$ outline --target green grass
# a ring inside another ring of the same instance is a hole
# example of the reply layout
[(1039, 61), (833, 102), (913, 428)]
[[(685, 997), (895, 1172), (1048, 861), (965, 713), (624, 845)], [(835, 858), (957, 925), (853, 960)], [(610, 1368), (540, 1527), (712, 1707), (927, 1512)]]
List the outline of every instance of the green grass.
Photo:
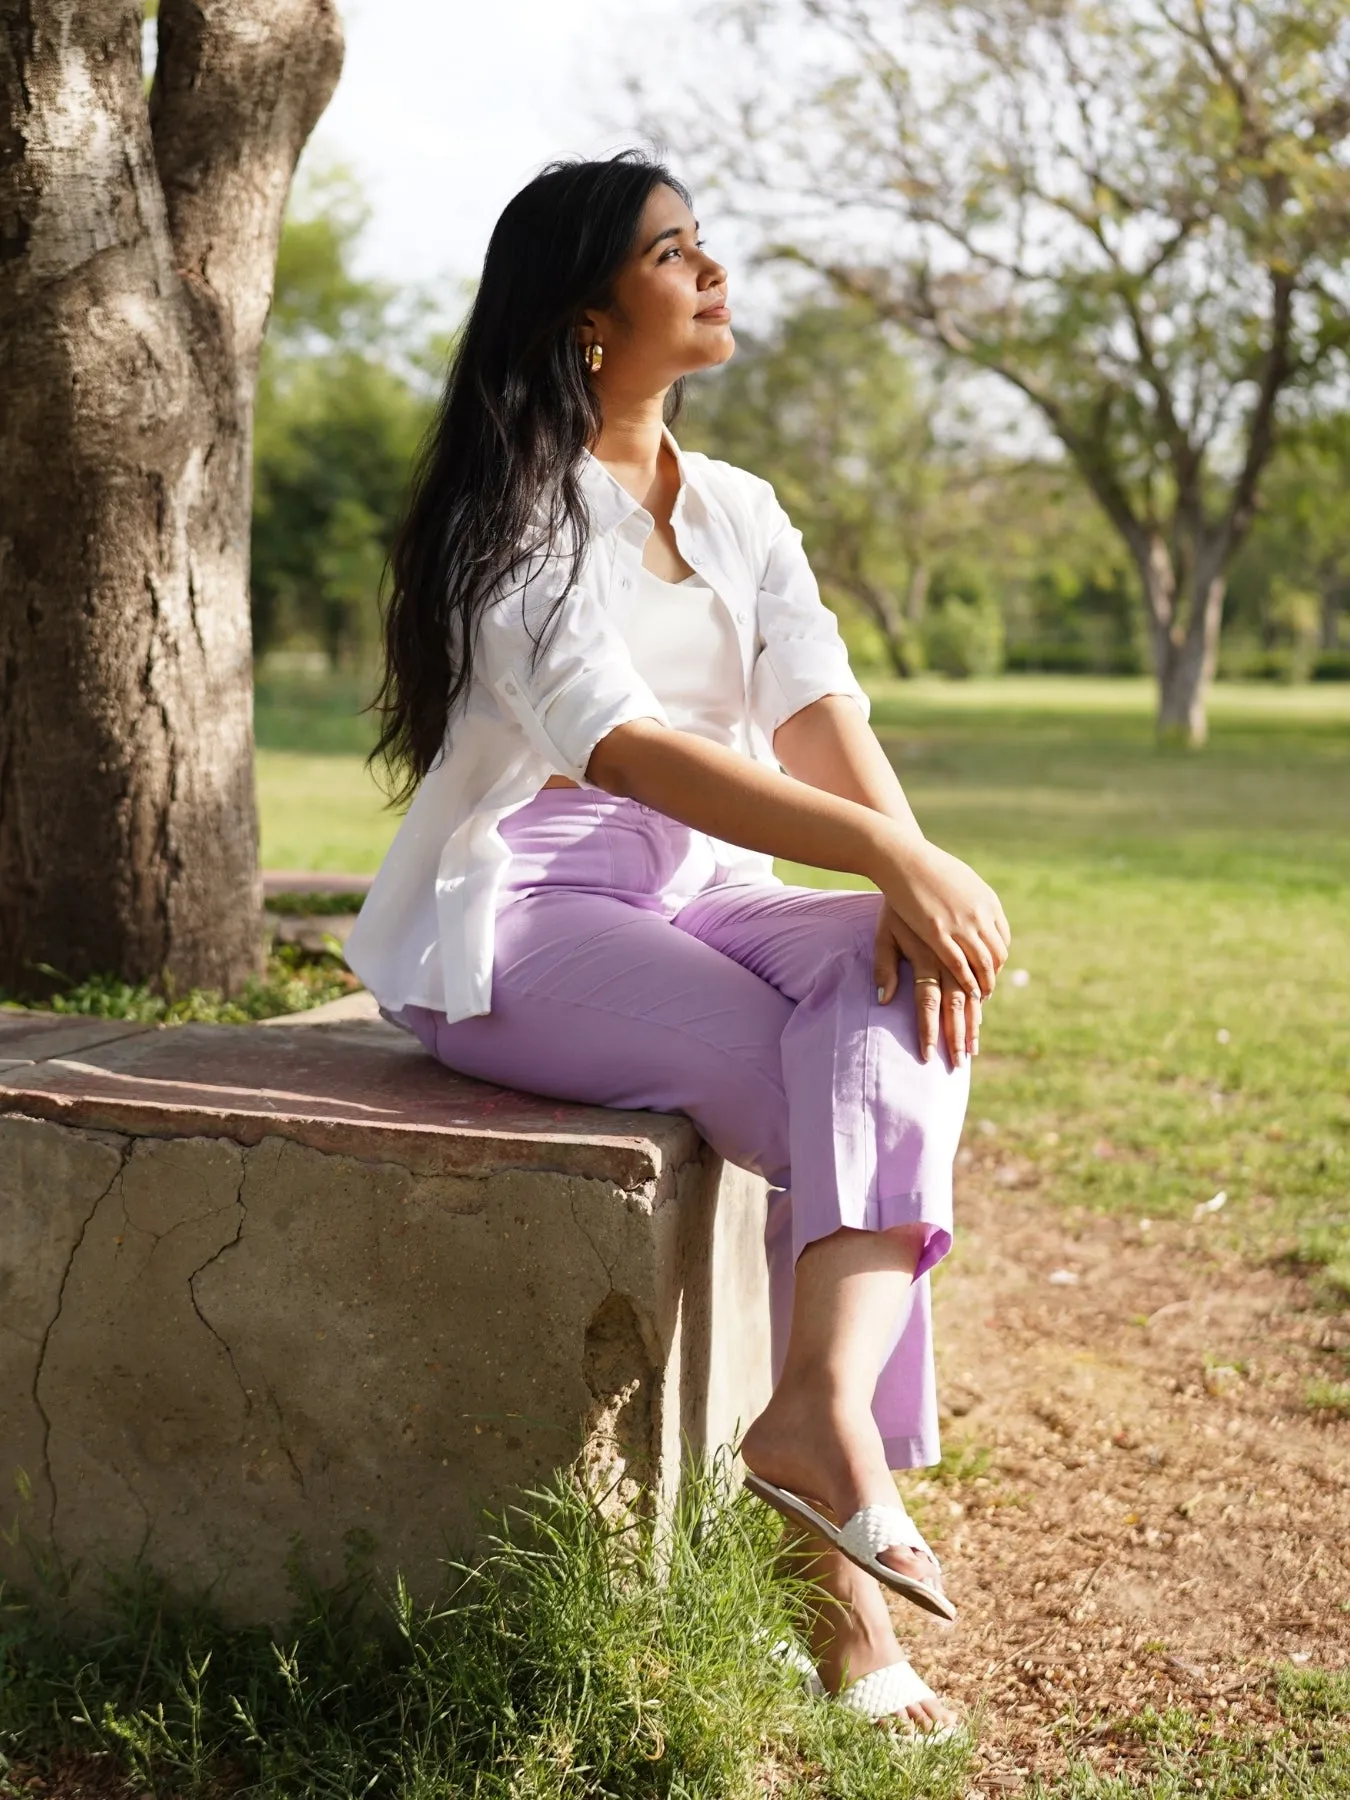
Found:
[(1317, 1378), (1307, 1382), (1304, 1398), (1309, 1410), (1329, 1419), (1350, 1419), (1350, 1383)]
[[(313, 954), (289, 945), (276, 945), (269, 954), (264, 974), (245, 983), (238, 993), (228, 999), (217, 990), (193, 988), (182, 994), (163, 993), (145, 984), (133, 984), (108, 977), (92, 977), (59, 990), (42, 1003), (43, 1009), (59, 1013), (155, 1024), (213, 1023), (244, 1024), (275, 1016), (301, 1012), (348, 994), (358, 985), (337, 954)], [(0, 1009), (23, 1007), (0, 996)]]
[(375, 687), (373, 677), (263, 673), (255, 684), (256, 765), (263, 865), (267, 868), (367, 874), (375, 872), (400, 822), (363, 764), (376, 736), (372, 715), (362, 711)]
[[(370, 1577), (372, 1538), (361, 1529), (348, 1533), (345, 1577), (328, 1589), (312, 1580), (299, 1546), (287, 1560), (291, 1613), (280, 1629), (226, 1627), (208, 1600), (175, 1593), (143, 1567), (105, 1577), (109, 1614), (101, 1629), (69, 1638), (59, 1630), (59, 1583), (24, 1598), (0, 1587), (0, 1794), (21, 1794), (36, 1771), (57, 1774), (70, 1751), (107, 1759), (99, 1789), (186, 1800), (381, 1795), (410, 1800), (955, 1800), (980, 1782), (970, 1749), (960, 1742), (896, 1752), (870, 1724), (810, 1697), (770, 1647), (802, 1632), (809, 1587), (775, 1567), (780, 1522), (729, 1480), (726, 1459), (692, 1474), (673, 1517), (662, 1524), (581, 1489), (568, 1471), (506, 1510), (486, 1554), (469, 1564), (447, 1562), (441, 1592), (418, 1604), (398, 1577), (383, 1590)], [(1350, 1673), (1283, 1667), (1270, 1672), (1278, 1722), (1259, 1730), (1183, 1708), (1061, 1719), (1066, 1769), (1051, 1779), (1033, 1775), (1025, 1791), (1041, 1800), (1334, 1798), (1350, 1784)], [(1090, 1743), (1128, 1762), (1129, 1777), (1103, 1775), (1083, 1751)]]
[(257, 787), (261, 824), (261, 851), (264, 868), (320, 872), (370, 874), (378, 868), (401, 817), (385, 807), (383, 797), (363, 768), (360, 755), (308, 754), (259, 746), (256, 757)]
[(784, 1800), (827, 1794), (838, 1800), (946, 1800), (965, 1792), (966, 1749), (952, 1744), (897, 1757), (867, 1722), (809, 1698), (800, 1678), (769, 1652), (800, 1625), (804, 1586), (772, 1571), (779, 1529), (775, 1516), (729, 1483), (725, 1462), (691, 1480), (668, 1530), (594, 1502), (562, 1475), (504, 1522), (488, 1555), (471, 1566), (449, 1565), (443, 1594), (417, 1606), (399, 1581), (390, 1593), (375, 1593), (366, 1570), (370, 1540), (351, 1534), (346, 1579), (330, 1591), (317, 1588), (292, 1558), (293, 1617), (282, 1631), (228, 1629), (204, 1604), (185, 1605), (145, 1575), (114, 1587), (115, 1624), (75, 1646), (0, 1593), (0, 1792), (7, 1763), (38, 1761), (71, 1747), (109, 1755), (133, 1795), (384, 1796), (478, 1800), (747, 1800), (770, 1791)]
[[(1198, 1715), (1180, 1707), (1160, 1712), (1149, 1706), (1133, 1717), (1098, 1722), (1100, 1734), (1111, 1748), (1129, 1747), (1132, 1767), (1129, 1776), (1104, 1776), (1086, 1758), (1073, 1757), (1065, 1774), (1048, 1782), (1034, 1776), (1024, 1790), (1029, 1800), (1197, 1800), (1332, 1800), (1350, 1787), (1350, 1737), (1344, 1729), (1345, 1677), (1318, 1672), (1310, 1675), (1288, 1670), (1280, 1675), (1278, 1689), (1282, 1726), (1267, 1734), (1236, 1729), (1217, 1714)], [(1076, 1720), (1070, 1728), (1081, 1733), (1084, 1723)]]

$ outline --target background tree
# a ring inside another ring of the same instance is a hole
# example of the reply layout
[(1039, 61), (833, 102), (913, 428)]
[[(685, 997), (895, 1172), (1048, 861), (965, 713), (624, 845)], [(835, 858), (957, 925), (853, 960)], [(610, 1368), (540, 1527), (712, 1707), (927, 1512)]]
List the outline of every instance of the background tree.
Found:
[(273, 307), (265, 339), (258, 387), (251, 595), (255, 652), (261, 656), (280, 644), (322, 648), (332, 665), (362, 663), (376, 638), (380, 580), (416, 448), (428, 421), (445, 352), (430, 297), (357, 276), (353, 264), (369, 210), (351, 173), (334, 166), (303, 183), (295, 196), (280, 237)]
[(771, 481), (802, 535), (825, 597), (839, 614), (858, 666), (907, 676), (926, 666), (954, 675), (996, 672), (1007, 648), (1017, 667), (1112, 671), (1139, 666), (1131, 628), (1132, 586), (1103, 522), (1058, 461), (1025, 456), (991, 429), (974, 383), (932, 374), (930, 358), (862, 303), (805, 297), (758, 337), (740, 329), (732, 362), (690, 384), (681, 442), (755, 470)]
[(248, 567), (252, 398), (281, 221), (295, 160), (339, 77), (342, 38), (333, 0), (161, 0), (153, 88), (144, 92), (140, 0), (0, 0), (0, 668), (0, 986), (35, 993), (44, 963), (73, 978), (93, 972), (231, 989), (260, 965), (262, 940), (252, 763)]
[[(766, 255), (790, 259), (952, 355), (1013, 385), (1060, 442), (1127, 549), (1144, 596), (1162, 732), (1199, 743), (1205, 735), (1205, 692), (1215, 667), (1228, 572), (1257, 515), (1260, 483), (1283, 419), (1344, 374), (1347, 333), (1345, 261), (1350, 208), (1350, 11), (1342, 0), (921, 0), (757, 0), (725, 8), (755, 48), (756, 92), (742, 91), (723, 128), (700, 111), (699, 139), (681, 148), (697, 173), (701, 146), (716, 145), (721, 168), (709, 171), (760, 221)], [(790, 21), (786, 62), (775, 56), (775, 26)], [(803, 221), (791, 242), (781, 241), (783, 219)]]
[(1296, 679), (1307, 672), (1350, 679), (1350, 485), (1350, 414), (1340, 412), (1310, 421), (1288, 435), (1273, 460), (1264, 484), (1266, 505), (1233, 572), (1232, 593), (1235, 622), (1242, 639), (1230, 661), (1238, 670)]
[(739, 332), (736, 355), (723, 371), (691, 386), (688, 423), (682, 429), (683, 442), (757, 471), (770, 480), (803, 535), (823, 590), (836, 606), (852, 606), (873, 623), (894, 673), (907, 677), (922, 665), (921, 636), (935, 561), (967, 535), (984, 471), (957, 443), (962, 423), (959, 402), (931, 378), (862, 304), (809, 301), (788, 313), (759, 340)]

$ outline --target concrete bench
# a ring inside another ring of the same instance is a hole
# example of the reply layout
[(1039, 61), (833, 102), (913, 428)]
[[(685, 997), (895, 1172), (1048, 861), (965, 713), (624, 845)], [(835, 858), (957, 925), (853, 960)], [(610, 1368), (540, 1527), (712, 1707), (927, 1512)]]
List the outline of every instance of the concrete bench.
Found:
[(283, 1572), (294, 1544), (316, 1580), (338, 1581), (352, 1528), (372, 1533), (377, 1574), (402, 1571), (416, 1599), (429, 1599), (444, 1582), (440, 1560), (480, 1543), (484, 1514), (581, 1454), (597, 1479), (669, 1497), (678, 1482), (683, 1446), (698, 1456), (725, 1442), (762, 1406), (769, 1384), (763, 1181), (720, 1161), (683, 1116), (564, 1105), (456, 1077), (376, 1017), (363, 995), (295, 1022), (161, 1028), (0, 1011), (0, 1578), (34, 1593), (36, 1560), (58, 1572), (75, 1615), (97, 1617), (99, 1569), (143, 1558), (182, 1590), (209, 1589), (228, 1621), (281, 1623), (292, 1607)]

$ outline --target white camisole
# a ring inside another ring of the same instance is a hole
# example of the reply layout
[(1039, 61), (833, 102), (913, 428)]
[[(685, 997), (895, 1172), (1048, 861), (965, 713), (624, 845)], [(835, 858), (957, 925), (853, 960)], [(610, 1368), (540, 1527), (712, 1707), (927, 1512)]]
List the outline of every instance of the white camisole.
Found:
[(624, 638), (637, 669), (665, 709), (671, 726), (743, 751), (744, 686), (736, 630), (708, 584), (697, 573), (675, 583), (664, 580), (639, 563), (632, 587), (613, 596), (610, 613)]

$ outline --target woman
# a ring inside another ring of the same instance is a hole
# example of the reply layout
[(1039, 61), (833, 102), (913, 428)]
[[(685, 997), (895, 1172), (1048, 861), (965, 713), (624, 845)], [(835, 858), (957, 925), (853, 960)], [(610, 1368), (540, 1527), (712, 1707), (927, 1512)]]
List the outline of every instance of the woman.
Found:
[[(766, 481), (680, 447), (671, 432), (685, 376), (733, 354), (726, 271), (705, 248), (682, 184), (640, 151), (605, 160), (554, 163), (512, 199), (497, 224), (393, 557), (379, 747), (413, 802), (348, 943), (348, 959), (387, 1013), (456, 1071), (554, 1097), (689, 1113), (716, 1152), (767, 1178), (775, 1391), (741, 1444), (751, 1484), (810, 1534), (815, 1572), (835, 1601), (816, 1618), (811, 1651), (825, 1688), (872, 1717), (931, 1732), (955, 1721), (900, 1654), (879, 1582), (948, 1617), (937, 1563), (899, 1505), (890, 1469), (937, 1460), (927, 1272), (951, 1244), (951, 1176), (981, 1015), (1010, 941), (999, 899), (971, 869), (925, 840), (868, 722), (868, 705), (792, 528)], [(880, 893), (786, 886), (772, 857), (869, 877)]]

